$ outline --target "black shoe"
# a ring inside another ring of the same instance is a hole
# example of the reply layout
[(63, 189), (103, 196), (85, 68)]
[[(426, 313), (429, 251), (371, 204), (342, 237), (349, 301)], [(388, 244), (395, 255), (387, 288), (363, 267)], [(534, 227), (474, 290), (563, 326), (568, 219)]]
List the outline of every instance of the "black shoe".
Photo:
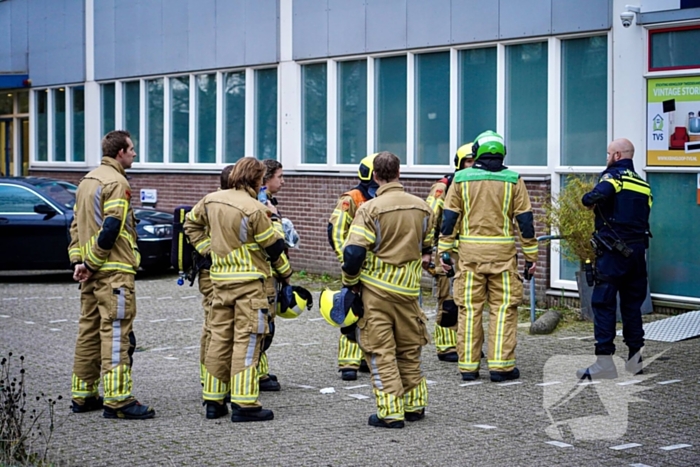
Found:
[(635, 375), (639, 375), (644, 374), (642, 361), (643, 359), (640, 351), (638, 350), (636, 351), (630, 350), (627, 362), (625, 363), (625, 367), (626, 371)]
[(103, 408), (103, 397), (99, 396), (86, 397), (83, 404), (78, 404), (73, 399), (72, 404), (72, 413), (82, 413), (99, 410)]
[(276, 381), (271, 378), (267, 378), (267, 379), (259, 381), (259, 391), (266, 392), (273, 392), (280, 391), (281, 387), (280, 383)]
[(369, 373), (370, 371), (369, 367), (366, 361), (364, 360), (362, 360), (360, 364), (359, 371), (363, 373)]
[(501, 382), (519, 379), (520, 375), (518, 368), (513, 368), (515, 369), (505, 372), (490, 371), (490, 378), (492, 382)]
[(133, 401), (133, 402), (123, 407), (116, 409), (110, 408), (106, 406), (104, 407), (103, 416), (104, 418), (113, 419), (135, 419), (139, 420), (152, 418), (156, 415), (154, 409), (146, 405), (142, 405), (137, 401)]
[(375, 413), (368, 418), (368, 424), (372, 426), (386, 428), (394, 428), (398, 429), (400, 428), (404, 428), (405, 424), (404, 421), (400, 420), (396, 421), (388, 422), (383, 419), (380, 419)]
[(206, 409), (206, 419), (217, 419), (224, 416), (228, 414), (228, 408), (225, 402), (221, 404), (215, 401), (205, 401)]
[(345, 381), (353, 381), (357, 380), (357, 370), (351, 369), (347, 369), (345, 370), (341, 370), (341, 379)]
[(605, 379), (614, 379), (618, 377), (617, 369), (616, 368), (611, 355), (600, 355), (594, 364), (587, 368), (577, 370), (576, 375), (579, 379), (591, 381)]
[(463, 372), (461, 373), (461, 377), (463, 381), (474, 381), (479, 378), (479, 371), (476, 371), (472, 372)]
[(272, 410), (262, 409), (261, 407), (249, 408), (241, 408), (237, 405), (232, 403), (232, 411), (231, 422), (245, 422), (266, 421), (275, 419)]
[(425, 409), (420, 410), (422, 411), (416, 412), (405, 412), (404, 416), (406, 421), (412, 422), (422, 420), (425, 416)]
[(450, 352), (448, 353), (438, 354), (438, 358), (440, 361), (449, 362), (458, 362), (459, 358), (457, 352)]
[(267, 376), (272, 380), (274, 381), (278, 381), (278, 379), (276, 375), (272, 374), (268, 374)]

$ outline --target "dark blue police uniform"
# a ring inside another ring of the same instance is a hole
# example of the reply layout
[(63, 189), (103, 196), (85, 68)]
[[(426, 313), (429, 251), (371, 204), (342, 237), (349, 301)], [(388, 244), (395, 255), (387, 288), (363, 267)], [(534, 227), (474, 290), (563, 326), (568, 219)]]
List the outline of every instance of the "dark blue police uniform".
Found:
[(647, 273), (645, 251), (648, 247), (649, 231), (649, 218), (652, 202), (650, 186), (636, 173), (631, 159), (623, 159), (614, 163), (602, 173), (598, 183), (591, 192), (584, 195), (582, 199), (584, 206), (595, 206), (595, 225), (597, 240), (596, 279), (592, 300), (594, 315), (594, 331), (596, 342), (595, 355), (614, 355), (615, 349), (617, 295), (619, 291), (624, 343), (628, 346), (630, 356), (637, 353), (644, 344), (644, 332), (642, 326), (641, 307), (646, 297), (647, 287)]

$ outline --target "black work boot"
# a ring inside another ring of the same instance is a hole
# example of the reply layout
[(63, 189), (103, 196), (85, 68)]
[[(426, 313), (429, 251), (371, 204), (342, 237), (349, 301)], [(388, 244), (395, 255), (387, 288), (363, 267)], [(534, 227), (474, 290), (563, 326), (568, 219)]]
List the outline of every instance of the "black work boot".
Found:
[(345, 381), (353, 381), (357, 380), (357, 370), (351, 369), (343, 369), (345, 370), (340, 370), (341, 372), (341, 379)]
[(384, 428), (393, 428), (397, 429), (404, 428), (405, 424), (403, 420), (392, 421), (388, 421), (380, 419), (375, 413), (368, 418), (368, 424), (372, 426)]
[(99, 410), (103, 408), (103, 398), (100, 396), (92, 396), (84, 399), (84, 404), (78, 404), (74, 399), (72, 402), (72, 413), (82, 413)]
[(232, 403), (232, 411), (231, 422), (245, 422), (266, 421), (275, 419), (272, 410), (263, 409), (260, 407), (242, 408), (236, 404)]
[(276, 381), (278, 381), (278, 377), (276, 375), (272, 374), (268, 374), (268, 376), (271, 380)]
[(641, 349), (636, 349), (630, 348), (629, 350), (628, 359), (625, 364), (625, 370), (634, 375), (640, 375), (644, 373), (643, 369)]
[(438, 358), (440, 361), (451, 362), (458, 362), (459, 358), (457, 352), (450, 352), (448, 353), (438, 354)]
[(461, 377), (463, 381), (474, 381), (479, 378), (479, 370), (472, 372), (463, 372), (461, 373)]
[(369, 367), (366, 361), (364, 360), (362, 360), (360, 364), (359, 371), (363, 373), (369, 373), (370, 371)]
[(228, 408), (225, 402), (221, 403), (214, 401), (205, 401), (206, 409), (206, 419), (217, 419), (224, 416), (228, 414)]
[(259, 380), (259, 391), (266, 392), (271, 392), (280, 391), (281, 387), (280, 383), (270, 377), (263, 380)]
[(103, 418), (114, 419), (132, 419), (138, 420), (154, 418), (155, 414), (154, 409), (146, 405), (142, 405), (138, 401), (134, 401), (127, 405), (116, 409), (105, 406), (103, 413)]
[(424, 418), (425, 416), (425, 409), (421, 409), (421, 411), (417, 412), (405, 412), (404, 415), (406, 421), (412, 422), (420, 420)]
[(503, 372), (494, 371), (490, 371), (490, 378), (492, 382), (502, 382), (519, 379), (520, 375), (519, 369), (516, 367), (509, 371)]
[(613, 359), (613, 355), (598, 355), (595, 363), (587, 368), (577, 370), (576, 375), (579, 379), (584, 380), (592, 381), (606, 379), (614, 379), (618, 377), (618, 374)]

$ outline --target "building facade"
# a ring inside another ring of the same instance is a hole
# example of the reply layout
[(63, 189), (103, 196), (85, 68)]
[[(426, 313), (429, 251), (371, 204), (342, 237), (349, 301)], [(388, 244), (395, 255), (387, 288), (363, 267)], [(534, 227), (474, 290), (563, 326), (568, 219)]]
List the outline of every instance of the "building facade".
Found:
[[(303, 243), (290, 254), (296, 270), (337, 273), (339, 267), (327, 243), (326, 223), (337, 197), (355, 184), (357, 164), (365, 155), (382, 150), (392, 151), (403, 160), (402, 175), (410, 191), (425, 198), (431, 183), (450, 171), (454, 150), (486, 129), (495, 129), (506, 137), (508, 166), (522, 174), (534, 198), (557, 193), (567, 177), (595, 174), (604, 169), (606, 144), (613, 138), (628, 137), (636, 146), (635, 166), (651, 184), (655, 197), (649, 265), (651, 292), (658, 304), (700, 304), (700, 249), (693, 241), (700, 236), (700, 146), (700, 83), (700, 0), (653, 0), (630, 6), (625, 0), (34, 0), (0, 1), (0, 29), (5, 39), (0, 46), (0, 166), (7, 175), (45, 175), (75, 181), (100, 162), (100, 136), (113, 129), (130, 130), (139, 156), (130, 173), (135, 195), (142, 189), (157, 189), (158, 209), (193, 203), (216, 186), (219, 169), (246, 156), (281, 160), (287, 182), (279, 197), (283, 214), (295, 222)], [(544, 260), (537, 277), (539, 294), (576, 295), (575, 266), (562, 259), (556, 247), (540, 249)]]

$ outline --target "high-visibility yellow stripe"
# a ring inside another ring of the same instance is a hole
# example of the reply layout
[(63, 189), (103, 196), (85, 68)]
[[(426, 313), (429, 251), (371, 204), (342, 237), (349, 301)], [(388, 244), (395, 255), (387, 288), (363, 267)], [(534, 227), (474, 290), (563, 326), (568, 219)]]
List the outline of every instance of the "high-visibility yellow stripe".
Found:
[(495, 243), (504, 244), (515, 243), (515, 237), (511, 236), (473, 236), (459, 235), (459, 242), (470, 243), (480, 243), (493, 244)]
[(273, 227), (271, 225), (270, 227), (264, 231), (255, 235), (254, 238), (256, 242), (261, 243), (262, 243), (271, 238), (275, 235), (275, 231)]
[(350, 229), (350, 234), (355, 234), (364, 237), (370, 244), (374, 243), (376, 239), (376, 235), (363, 227), (358, 225), (352, 225)]
[(194, 246), (198, 253), (203, 254), (204, 254), (204, 250), (209, 247), (210, 247), (211, 243), (211, 238), (206, 238), (208, 239), (203, 240)]
[(128, 205), (128, 201), (124, 199), (116, 199), (118, 200), (114, 200), (106, 201), (103, 206), (103, 210), (106, 212), (110, 209), (117, 207), (121, 207), (126, 208)]
[(469, 235), (470, 227), (469, 223), (470, 205), (471, 205), (469, 189), (469, 182), (464, 182), (460, 184), (462, 191), (463, 207), (462, 220), (462, 231), (465, 235)]
[(614, 188), (616, 193), (620, 191), (622, 188), (622, 184), (619, 180), (612, 178), (608, 178), (601, 181), (607, 182), (613, 185)]
[(230, 280), (251, 280), (264, 279), (269, 277), (262, 273), (246, 272), (228, 272), (224, 273), (220, 272), (215, 272), (212, 270), (210, 270), (210, 279), (219, 281)]
[(460, 370), (471, 372), (478, 370), (480, 365), (480, 358), (474, 362), (474, 357), (472, 354), (473, 342), (475, 338), (474, 333), (475, 327), (474, 318), (475, 312), (473, 304), (473, 298), (472, 291), (474, 279), (474, 273), (471, 271), (465, 271), (465, 284), (464, 295), (465, 317), (465, 334), (463, 352), (465, 356), (465, 361), (459, 361), (458, 366)]
[(503, 222), (503, 235), (507, 237), (511, 235), (511, 230), (510, 232), (512, 222), (509, 216), (509, 209), (511, 201), (512, 195), (512, 190), (513, 184), (509, 183), (504, 183), (504, 197), (502, 206)]
[(511, 292), (510, 275), (508, 271), (501, 272), (501, 279), (502, 283), (501, 285), (503, 292), (502, 302), (497, 313), (497, 320), (495, 346), (493, 355), (495, 360), (499, 360), (502, 359), (503, 353), (503, 345), (505, 330), (505, 323), (509, 305), (510, 303)]
[(333, 215), (337, 215), (336, 221), (333, 225), (332, 230), (332, 236), (336, 253), (342, 262), (342, 249), (345, 241), (346, 233), (343, 228), (347, 223), (346, 218), (347, 220), (348, 214), (344, 211), (335, 209)]
[(100, 271), (119, 271), (133, 274), (137, 273), (133, 266), (125, 263), (115, 262), (105, 262), (100, 269)]
[(536, 244), (532, 246), (522, 246), (523, 253), (526, 254), (533, 254), (537, 252), (538, 251), (538, 247)]
[(644, 195), (649, 196), (651, 195), (651, 191), (649, 187), (645, 187), (637, 184), (629, 183), (625, 183), (623, 186), (623, 190), (628, 190), (643, 194)]

